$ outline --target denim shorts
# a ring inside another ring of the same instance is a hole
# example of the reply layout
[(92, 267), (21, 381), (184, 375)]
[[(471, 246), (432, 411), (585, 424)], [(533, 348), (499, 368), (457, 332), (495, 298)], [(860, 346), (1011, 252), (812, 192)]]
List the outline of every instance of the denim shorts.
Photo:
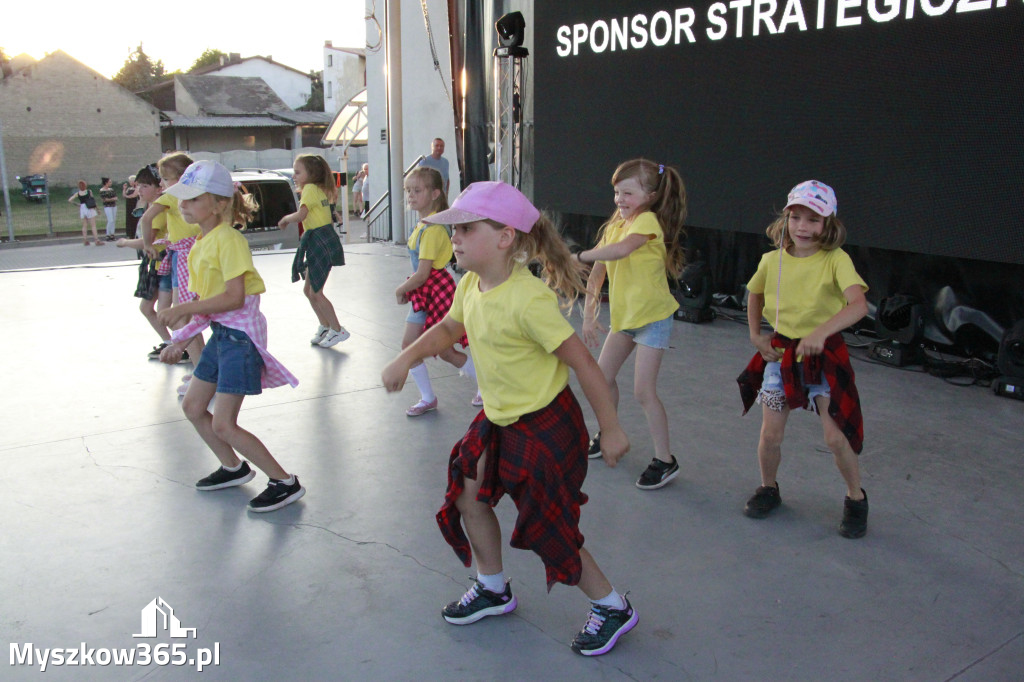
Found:
[(663, 350), (669, 348), (671, 334), (673, 321), (673, 317), (670, 316), (666, 319), (650, 323), (639, 328), (633, 329), (623, 329), (622, 332), (630, 336), (636, 344)]
[[(781, 371), (781, 362), (768, 362), (765, 367), (762, 384), (757, 400), (758, 404), (764, 404), (770, 406), (784, 404), (784, 386)], [(807, 386), (809, 402), (809, 407), (817, 413), (815, 398), (819, 396), (830, 398), (830, 388), (827, 382)], [(801, 364), (797, 363), (793, 370), (797, 373), (802, 372)]]
[(218, 393), (245, 395), (256, 395), (262, 393), (261, 376), (264, 363), (262, 358), (247, 334), (242, 331), (224, 326), (214, 321), (211, 326), (212, 334), (201, 355), (200, 360), (194, 370), (193, 375), (203, 381), (216, 384)]
[(422, 325), (426, 323), (427, 316), (427, 312), (425, 308), (419, 311), (414, 311), (410, 304), (408, 316), (407, 314), (406, 322), (409, 323)]
[(179, 288), (177, 265), (178, 251), (169, 251), (170, 267), (171, 284), (172, 288)]
[(170, 274), (160, 276), (159, 286), (159, 290), (166, 292), (171, 292), (174, 285), (172, 283), (172, 275)]

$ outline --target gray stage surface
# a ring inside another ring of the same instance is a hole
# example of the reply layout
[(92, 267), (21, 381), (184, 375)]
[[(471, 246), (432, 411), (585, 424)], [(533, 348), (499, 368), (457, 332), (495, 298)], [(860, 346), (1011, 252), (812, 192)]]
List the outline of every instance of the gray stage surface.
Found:
[[(645, 421), (630, 392), (632, 362), (623, 370), (621, 414), (634, 448), (617, 469), (592, 462), (582, 523), (589, 547), (617, 588), (629, 592), (641, 622), (609, 655), (590, 660), (576, 655), (566, 646), (586, 617), (587, 603), (577, 589), (558, 586), (547, 595), (541, 561), (529, 553), (508, 549), (504, 559), (521, 605), (514, 614), (459, 628), (443, 622), (439, 608), (465, 591), (470, 573), (443, 542), (433, 518), (442, 498), (448, 449), (473, 417), (471, 384), (442, 362), (430, 361), (441, 409), (414, 420), (403, 412), (418, 397), (411, 382), (400, 395), (385, 394), (379, 370), (398, 350), (406, 312), (392, 294), (410, 267), (402, 247), (363, 244), (348, 247), (348, 265), (331, 275), (326, 289), (353, 338), (329, 351), (308, 345), (316, 323), (298, 284), (289, 283), (291, 252), (263, 252), (255, 260), (269, 288), (262, 305), (270, 323), (270, 348), (302, 381), (246, 400), (240, 418), (309, 489), (304, 499), (274, 514), (248, 514), (244, 503), (261, 490), (265, 479), (217, 493), (197, 493), (192, 483), (217, 465), (182, 414), (174, 390), (185, 370), (145, 359), (156, 339), (133, 300), (135, 263), (0, 273), (0, 340), (8, 362), (0, 404), (0, 451), (8, 484), (0, 500), (1, 631), (10, 651), (2, 679), (40, 678), (35, 649), (92, 649), (92, 666), (48, 665), (45, 679), (191, 679), (205, 648), (219, 656), (201, 675), (213, 680), (575, 680), (1022, 680), (1024, 667), (1024, 403), (994, 396), (988, 389), (956, 387), (931, 376), (855, 361), (867, 421), (863, 471), (871, 506), (868, 536), (853, 542), (836, 534), (844, 489), (812, 414), (792, 418), (780, 477), (784, 507), (760, 522), (742, 516), (743, 503), (757, 485), (757, 414), (742, 417), (735, 378), (752, 353), (745, 327), (722, 319), (701, 326), (677, 323), (660, 381), (683, 474), (661, 491), (641, 492), (632, 484), (652, 456)], [(101, 665), (111, 651), (149, 652), (186, 665)], [(188, 635), (148, 637), (154, 599)], [(507, 499), (497, 509), (507, 531), (516, 511)], [(13, 250), (3, 250), (0, 268), (12, 267)]]

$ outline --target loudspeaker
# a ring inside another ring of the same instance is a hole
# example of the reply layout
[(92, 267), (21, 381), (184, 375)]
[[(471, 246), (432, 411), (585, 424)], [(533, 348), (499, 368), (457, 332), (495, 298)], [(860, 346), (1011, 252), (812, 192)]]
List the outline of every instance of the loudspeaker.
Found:
[(674, 313), (674, 319), (692, 323), (701, 323), (710, 321), (715, 318), (715, 312), (711, 309), (712, 289), (710, 272), (706, 262), (701, 259), (686, 266), (680, 276), (678, 283), (678, 287), (673, 289), (673, 294), (680, 305), (679, 309)]
[(1024, 320), (1020, 320), (1005, 332), (1000, 343), (997, 359), (997, 366), (1002, 375), (993, 384), (993, 390), (998, 395), (1024, 400)]

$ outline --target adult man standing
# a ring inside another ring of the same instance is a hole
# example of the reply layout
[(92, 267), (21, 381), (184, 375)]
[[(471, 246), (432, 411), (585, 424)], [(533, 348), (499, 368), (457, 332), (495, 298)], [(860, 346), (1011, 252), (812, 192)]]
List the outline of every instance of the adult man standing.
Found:
[(445, 143), (443, 139), (439, 138), (435, 138), (432, 143), (432, 153), (423, 159), (419, 164), (421, 166), (435, 169), (441, 174), (443, 182), (445, 195), (447, 195), (449, 190), (449, 161), (443, 157), (445, 147)]

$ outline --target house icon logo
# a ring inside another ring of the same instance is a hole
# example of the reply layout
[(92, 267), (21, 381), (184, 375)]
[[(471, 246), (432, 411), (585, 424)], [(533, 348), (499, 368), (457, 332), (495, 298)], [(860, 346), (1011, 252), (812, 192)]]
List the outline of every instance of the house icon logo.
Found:
[(157, 636), (158, 631), (166, 631), (171, 638), (185, 638), (190, 634), (194, 640), (197, 636), (197, 629), (182, 627), (180, 621), (173, 613), (173, 609), (168, 603), (158, 596), (141, 610), (141, 632), (132, 636), (136, 638), (152, 638)]

